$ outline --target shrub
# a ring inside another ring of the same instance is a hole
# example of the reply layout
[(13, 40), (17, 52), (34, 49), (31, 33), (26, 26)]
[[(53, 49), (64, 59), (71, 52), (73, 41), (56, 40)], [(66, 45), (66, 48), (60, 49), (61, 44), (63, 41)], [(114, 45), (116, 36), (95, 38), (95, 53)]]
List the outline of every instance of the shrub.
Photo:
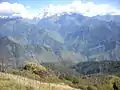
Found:
[(66, 80), (73, 81), (74, 79), (74, 77), (70, 75), (66, 75), (65, 78)]
[(89, 86), (88, 85), (87, 90), (96, 90), (98, 89), (94, 86)]
[(76, 77), (72, 75), (65, 75), (65, 79), (71, 81), (77, 80), (77, 77)]
[(24, 68), (25, 70), (36, 71), (34, 70), (41, 71), (46, 71), (46, 68), (43, 66), (42, 65), (31, 62), (26, 64), (25, 64)]
[(70, 75), (61, 74), (59, 77), (59, 79), (63, 79), (62, 80), (64, 79), (69, 81), (73, 83), (74, 84), (78, 84), (79, 83), (79, 79), (77, 77)]
[(60, 74), (59, 77), (59, 79), (63, 80), (64, 78), (65, 80), (65, 75), (64, 74)]
[(74, 84), (78, 84), (79, 82), (79, 80), (75, 78), (74, 79), (72, 82)]
[(82, 90), (86, 90), (86, 87), (83, 85), (78, 85), (78, 88)]

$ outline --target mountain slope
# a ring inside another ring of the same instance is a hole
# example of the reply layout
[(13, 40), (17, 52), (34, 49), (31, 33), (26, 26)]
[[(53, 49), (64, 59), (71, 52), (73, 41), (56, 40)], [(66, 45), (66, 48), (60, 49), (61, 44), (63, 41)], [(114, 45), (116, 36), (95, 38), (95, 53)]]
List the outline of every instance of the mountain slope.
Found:
[(5, 67), (11, 66), (15, 67), (20, 65), (22, 64), (24, 63), (21, 63), (25, 61), (20, 57), (25, 57), (23, 58), (27, 57), (25, 55), (25, 51), (22, 45), (17, 41), (13, 38), (9, 36), (10, 37), (5, 36), (7, 37), (0, 37), (0, 51), (1, 49), (0, 56), (0, 62), (1, 64), (5, 64), (7, 66)]
[[(82, 53), (87, 57), (91, 58), (94, 54), (94, 56), (99, 56), (101, 55), (98, 55), (102, 53), (105, 59), (109, 60), (113, 59), (115, 60), (119, 60), (119, 54), (118, 56), (113, 55), (114, 58), (111, 58), (108, 52), (111, 52), (111, 50), (114, 50), (112, 51), (115, 54), (114, 52), (116, 52), (116, 47), (120, 45), (115, 42), (119, 42), (119, 36), (120, 30), (119, 32), (120, 26), (120, 24), (114, 19), (107, 21), (107, 16), (104, 21), (102, 18), (102, 16), (88, 17), (80, 15), (81, 14), (74, 13), (70, 15), (66, 14), (59, 16), (54, 16), (50, 17), (40, 20), (40, 22), (38, 24), (44, 28), (50, 29), (51, 31), (51, 28), (55, 28), (53, 29), (57, 31), (64, 37), (64, 40), (65, 44), (64, 45), (68, 50), (76, 52)], [(120, 17), (118, 16), (112, 16), (115, 17)], [(100, 19), (98, 18), (100, 17)]]
[[(65, 13), (65, 14), (58, 16), (56, 15), (41, 19), (35, 20), (29, 20), (20, 18), (8, 19), (10, 18), (0, 19), (1, 22), (6, 21), (2, 24), (0, 24), (0, 34), (2, 37), (5, 36), (10, 36), (15, 39), (22, 45), (27, 49), (27, 55), (33, 54), (31, 55), (34, 56), (38, 59), (44, 62), (45, 61), (45, 57), (50, 57), (47, 59), (56, 60), (66, 60), (71, 59), (71, 60), (76, 62), (90, 60), (118, 60), (120, 59), (120, 55), (117, 53), (120, 52), (119, 47), (120, 26), (119, 22), (115, 19), (107, 20), (106, 16), (87, 17), (77, 13), (73, 13), (69, 14)], [(39, 49), (45, 45), (46, 47), (46, 45), (51, 48), (51, 51), (44, 52)], [(65, 58), (72, 55), (73, 53), (74, 55), (75, 60), (70, 58)], [(120, 16), (113, 16), (117, 18)], [(65, 54), (69, 56), (65, 57)], [(105, 19), (101, 18), (105, 17)], [(48, 60), (46, 60), (46, 61), (50, 61)]]

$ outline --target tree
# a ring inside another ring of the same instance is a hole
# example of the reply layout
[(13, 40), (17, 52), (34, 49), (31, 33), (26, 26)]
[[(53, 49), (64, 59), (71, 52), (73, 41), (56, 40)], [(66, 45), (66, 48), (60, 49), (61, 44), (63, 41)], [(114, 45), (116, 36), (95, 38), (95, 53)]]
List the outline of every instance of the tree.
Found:
[(9, 62), (7, 58), (3, 57), (1, 57), (0, 60), (1, 61), (0, 68), (1, 73), (2, 72), (6, 72), (9, 66), (10, 66), (8, 62)]

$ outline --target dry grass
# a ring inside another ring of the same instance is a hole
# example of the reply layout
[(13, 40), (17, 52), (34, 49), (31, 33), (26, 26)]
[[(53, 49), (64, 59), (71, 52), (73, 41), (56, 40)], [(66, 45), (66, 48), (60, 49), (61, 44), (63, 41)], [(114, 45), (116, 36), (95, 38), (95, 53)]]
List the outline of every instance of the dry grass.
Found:
[(0, 90), (76, 90), (78, 89), (74, 89), (69, 86), (65, 85), (50, 83), (43, 83), (39, 81), (33, 80), (19, 76), (5, 73), (0, 73)]

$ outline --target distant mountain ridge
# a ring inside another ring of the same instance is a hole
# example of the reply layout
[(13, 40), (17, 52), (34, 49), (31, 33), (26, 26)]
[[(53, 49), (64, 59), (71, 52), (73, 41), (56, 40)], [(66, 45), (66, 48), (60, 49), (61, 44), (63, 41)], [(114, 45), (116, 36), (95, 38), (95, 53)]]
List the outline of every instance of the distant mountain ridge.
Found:
[[(114, 16), (110, 15), (109, 18), (111, 18), (110, 20), (106, 19), (108, 18), (107, 16), (103, 16), (87, 17), (77, 13), (67, 14), (68, 13), (58, 16), (55, 15), (53, 16), (41, 19), (36, 19), (30, 20), (16, 17), (14, 18), (0, 18), (0, 33), (1, 37), (10, 37), (19, 42), (19, 45), (22, 45), (24, 52), (25, 50), (25, 55), (27, 55), (31, 57), (33, 57), (39, 61), (46, 62), (53, 61), (51, 62), (57, 61), (68, 60), (66, 61), (78, 62), (92, 60), (120, 60), (120, 54), (119, 56), (120, 48), (119, 44), (120, 40), (120, 24), (117, 18), (119, 18), (120, 16), (116, 15)], [(12, 43), (12, 39), (9, 38)]]

